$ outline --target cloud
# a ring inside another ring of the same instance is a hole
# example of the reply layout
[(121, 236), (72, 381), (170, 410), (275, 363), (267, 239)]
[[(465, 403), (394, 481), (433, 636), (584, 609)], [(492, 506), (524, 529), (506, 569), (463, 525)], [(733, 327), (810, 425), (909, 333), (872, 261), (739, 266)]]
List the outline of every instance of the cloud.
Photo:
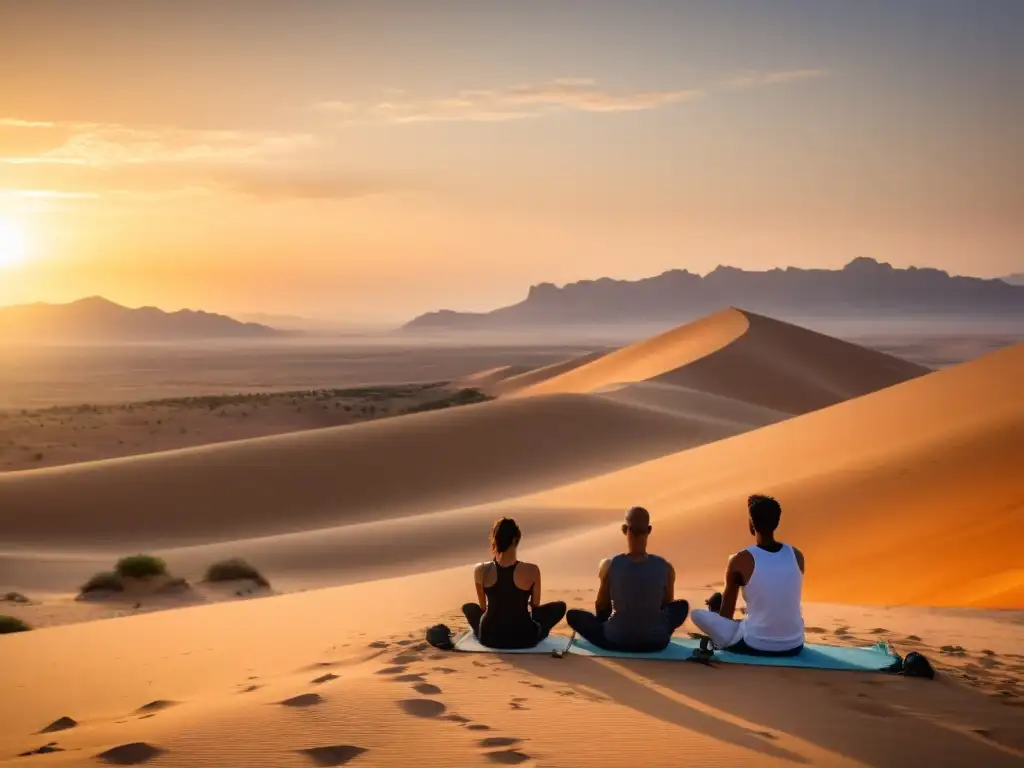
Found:
[(302, 133), (276, 133), (227, 130), (189, 130), (172, 127), (137, 127), (114, 124), (88, 123), (55, 124), (4, 118), (0, 127), (17, 125), (20, 137), (16, 140), (0, 133), (0, 195), (28, 199), (80, 198), (140, 194), (150, 197), (173, 197), (223, 191), (256, 196), (264, 199), (290, 197), (349, 198), (379, 187), (368, 183), (368, 177), (319, 170), (314, 173), (300, 168), (301, 152), (317, 147), (315, 137)]
[(17, 128), (51, 128), (55, 126), (55, 123), (47, 121), (35, 121), (12, 118), (0, 118), (0, 127)]
[(11, 164), (57, 164), (103, 166), (114, 166), (127, 164), (234, 160), (241, 161), (294, 152), (312, 144), (313, 136), (306, 134), (259, 133), (229, 130), (209, 131), (189, 130), (172, 127), (136, 127), (113, 124), (73, 123), (60, 125), (39, 123), (34, 126), (47, 129), (60, 128), (63, 134), (56, 145), (32, 155), (6, 155), (0, 146), (0, 162)]
[(828, 77), (830, 73), (823, 69), (797, 69), (793, 70), (770, 71), (766, 72), (752, 71), (745, 72), (721, 82), (719, 87), (729, 90), (743, 90), (797, 82)]
[(464, 90), (444, 98), (421, 100), (392, 100), (373, 103), (326, 101), (313, 106), (318, 111), (339, 115), (348, 120), (393, 123), (413, 123), (450, 121), (499, 122), (537, 118), (556, 112), (571, 112), (612, 113), (651, 110), (702, 97), (704, 92), (696, 89), (613, 92), (600, 88), (594, 80), (581, 78), (557, 78), (534, 84), (518, 84), (499, 89)]

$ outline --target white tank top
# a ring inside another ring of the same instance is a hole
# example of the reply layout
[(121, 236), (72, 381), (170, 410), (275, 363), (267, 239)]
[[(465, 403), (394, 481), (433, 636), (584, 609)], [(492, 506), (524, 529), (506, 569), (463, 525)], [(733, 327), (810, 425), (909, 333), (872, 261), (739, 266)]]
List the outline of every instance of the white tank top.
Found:
[(743, 621), (743, 638), (750, 647), (765, 651), (785, 651), (800, 646), (804, 641), (804, 625), (801, 608), (802, 582), (803, 578), (793, 548), (787, 544), (782, 544), (782, 548), (774, 554), (756, 546), (751, 546), (746, 549), (754, 559), (754, 570), (749, 582), (742, 590), (748, 613)]

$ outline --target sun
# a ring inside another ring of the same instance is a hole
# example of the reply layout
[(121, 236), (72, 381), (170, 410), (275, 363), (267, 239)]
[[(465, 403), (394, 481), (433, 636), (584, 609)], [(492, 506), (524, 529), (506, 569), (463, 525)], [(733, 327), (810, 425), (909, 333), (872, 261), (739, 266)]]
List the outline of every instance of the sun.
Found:
[(27, 239), (21, 227), (7, 219), (0, 218), (0, 268), (17, 266), (27, 260), (28, 256)]

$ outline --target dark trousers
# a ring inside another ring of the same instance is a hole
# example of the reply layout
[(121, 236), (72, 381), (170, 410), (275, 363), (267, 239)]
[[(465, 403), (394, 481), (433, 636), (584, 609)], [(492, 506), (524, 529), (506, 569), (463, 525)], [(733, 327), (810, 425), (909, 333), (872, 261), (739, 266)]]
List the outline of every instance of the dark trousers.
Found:
[[(750, 647), (742, 638), (738, 642), (722, 650), (732, 653), (742, 654), (751, 656), (770, 657), (790, 657), (798, 655), (803, 651), (803, 643), (795, 648), (782, 651), (766, 651)], [(714, 592), (706, 602), (709, 610), (716, 613), (720, 610), (723, 599), (723, 595), (719, 592)]]
[(668, 628), (669, 640), (659, 644), (638, 644), (616, 643), (607, 638), (605, 632), (605, 623), (610, 615), (610, 610), (598, 614), (576, 609), (569, 610), (566, 615), (567, 622), (572, 629), (593, 645), (606, 650), (617, 650), (629, 652), (658, 652), (667, 647), (671, 634), (686, 621), (690, 606), (686, 600), (675, 600), (662, 607), (662, 619)]
[[(557, 601), (535, 606), (531, 612), (532, 626), (527, 626), (525, 622), (521, 631), (518, 627), (507, 636), (500, 633), (492, 637), (487, 630), (488, 622), (484, 621), (485, 613), (477, 603), (466, 603), (461, 609), (474, 634), (481, 643), (490, 647), (512, 649), (517, 648), (532, 647), (547, 637), (552, 629), (559, 623), (566, 614), (567, 605), (563, 602)], [(483, 637), (481, 633), (481, 624), (485, 627)]]

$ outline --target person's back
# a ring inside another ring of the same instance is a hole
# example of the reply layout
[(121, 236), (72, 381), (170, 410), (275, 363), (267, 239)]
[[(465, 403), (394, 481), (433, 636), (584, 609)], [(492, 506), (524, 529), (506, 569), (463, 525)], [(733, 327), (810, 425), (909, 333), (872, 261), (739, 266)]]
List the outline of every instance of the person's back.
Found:
[[(774, 534), (780, 522), (782, 510), (777, 500), (769, 496), (755, 494), (748, 497), (748, 528), (756, 543), (741, 550), (730, 558), (726, 571), (724, 593), (715, 593), (707, 600), (708, 610), (695, 610), (692, 615), (693, 623), (710, 637), (716, 647), (738, 653), (769, 656), (793, 656), (803, 651), (804, 627), (801, 604), (805, 564), (803, 555), (796, 547), (775, 540)], [(741, 592), (746, 603), (746, 617), (740, 621), (733, 619), (737, 602)]]
[(670, 640), (671, 632), (664, 619), (662, 612), (665, 600), (665, 590), (669, 574), (669, 563), (657, 555), (648, 554), (636, 559), (627, 554), (619, 554), (612, 558), (608, 571), (609, 590), (613, 611), (605, 624), (605, 636), (612, 642), (623, 646), (652, 647), (663, 647)]
[(510, 648), (529, 647), (536, 643), (538, 635), (538, 626), (531, 616), (530, 608), (531, 590), (520, 588), (515, 582), (515, 572), (520, 563), (516, 562), (508, 566), (503, 566), (492, 560), (490, 567), (495, 568), (495, 580), (493, 585), (483, 587), (487, 600), (487, 611), (482, 615), (479, 627), (479, 637), (482, 643), (491, 647), (506, 647)]
[(492, 526), (491, 537), (492, 560), (480, 563), (474, 569), (474, 585), (477, 595), (477, 602), (463, 605), (463, 612), (478, 640), (485, 646), (502, 649), (518, 649), (532, 647), (548, 636), (549, 632), (565, 615), (567, 607), (564, 602), (541, 603), (541, 574), (538, 565), (519, 561), (517, 551), (521, 538), (521, 532), (513, 518), (501, 518)]
[(742, 589), (747, 611), (743, 624), (743, 640), (752, 648), (767, 651), (783, 651), (800, 646), (804, 641), (804, 625), (801, 606), (803, 575), (794, 550), (789, 544), (777, 543), (779, 549), (773, 552), (755, 544), (745, 549), (754, 560), (754, 568), (748, 582)]

